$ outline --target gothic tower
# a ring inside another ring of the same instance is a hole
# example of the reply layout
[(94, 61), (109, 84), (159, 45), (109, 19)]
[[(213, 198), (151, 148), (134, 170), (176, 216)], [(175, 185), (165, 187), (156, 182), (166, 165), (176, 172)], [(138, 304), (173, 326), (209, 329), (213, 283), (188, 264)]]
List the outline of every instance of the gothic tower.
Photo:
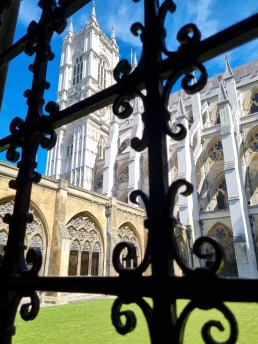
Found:
[[(112, 28), (111, 37), (109, 38), (102, 32), (97, 20), (94, 1), (89, 19), (84, 28), (75, 34), (71, 20), (68, 31), (63, 41), (60, 68), (57, 98), (57, 102), (62, 110), (110, 86), (114, 83), (113, 76), (113, 70), (119, 60), (119, 49), (116, 42), (114, 28)], [(93, 190), (93, 184), (95, 167), (99, 160), (104, 159), (104, 151), (106, 143), (108, 137), (111, 114), (111, 107), (109, 107), (95, 112), (86, 117), (64, 126), (57, 130), (57, 144), (48, 154), (46, 171), (46, 175), (59, 179), (61, 175), (72, 184), (79, 187), (89, 190)]]

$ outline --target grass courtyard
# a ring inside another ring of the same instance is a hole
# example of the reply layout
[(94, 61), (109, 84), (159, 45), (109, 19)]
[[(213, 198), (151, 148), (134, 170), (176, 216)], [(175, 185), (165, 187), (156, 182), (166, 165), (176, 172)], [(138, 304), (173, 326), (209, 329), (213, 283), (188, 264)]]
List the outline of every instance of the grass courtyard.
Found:
[[(135, 311), (137, 319), (137, 326), (135, 330), (126, 336), (122, 336), (116, 333), (110, 319), (111, 307), (114, 300), (110, 299), (102, 300), (90, 301), (65, 305), (46, 307), (42, 307), (38, 316), (33, 322), (24, 322), (18, 313), (16, 320), (16, 335), (13, 341), (16, 344), (69, 344), (67, 343), (84, 344), (115, 344), (142, 344), (149, 343), (147, 327), (143, 316), (140, 310), (137, 306), (131, 306), (123, 309), (131, 309)], [(239, 338), (237, 343), (246, 344), (251, 344), (258, 343), (258, 327), (257, 323), (258, 315), (258, 305), (254, 304), (228, 304), (235, 315), (239, 325), (240, 331)], [(227, 339), (228, 329), (227, 321), (223, 321), (223, 316), (218, 312), (213, 310), (209, 311), (203, 311), (197, 310), (192, 313), (187, 323), (184, 343), (190, 344), (203, 343), (200, 334), (201, 327), (207, 321), (212, 319), (217, 320), (221, 320), (226, 330), (223, 334), (215, 329), (212, 332), (214, 339), (220, 342)], [(187, 301), (179, 301), (178, 306), (180, 312), (186, 304)]]

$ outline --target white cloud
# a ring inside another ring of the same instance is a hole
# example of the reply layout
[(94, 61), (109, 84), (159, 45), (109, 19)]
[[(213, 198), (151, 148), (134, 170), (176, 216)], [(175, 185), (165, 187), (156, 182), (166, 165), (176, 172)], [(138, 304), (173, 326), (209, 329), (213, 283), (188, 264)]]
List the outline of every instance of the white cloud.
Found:
[(41, 10), (38, 6), (38, 1), (32, 0), (25, 0), (21, 2), (20, 10), (18, 20), (20, 23), (27, 27), (30, 23), (30, 22), (34, 20), (37, 21), (39, 20), (41, 12)]

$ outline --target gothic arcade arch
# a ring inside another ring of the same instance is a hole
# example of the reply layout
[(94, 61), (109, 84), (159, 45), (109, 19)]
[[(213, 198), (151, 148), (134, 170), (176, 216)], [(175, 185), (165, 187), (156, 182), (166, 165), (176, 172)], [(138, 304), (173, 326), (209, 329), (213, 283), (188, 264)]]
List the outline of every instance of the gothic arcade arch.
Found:
[[(126, 223), (121, 224), (117, 230), (117, 235), (119, 243), (120, 242), (124, 241), (133, 243), (136, 248), (136, 253), (137, 257), (133, 260), (125, 261), (124, 262), (125, 267), (129, 268), (136, 267), (139, 263), (141, 260), (143, 255), (141, 239), (139, 234), (137, 230), (133, 224), (129, 222), (124, 222)], [(122, 257), (123, 259), (126, 255), (126, 251), (125, 249), (122, 253)]]
[(86, 212), (82, 212), (73, 216), (68, 222), (66, 226), (70, 239), (70, 255), (69, 260), (68, 275), (74, 276), (79, 275), (88, 275), (97, 276), (103, 274), (104, 260), (104, 240), (103, 231), (98, 221), (91, 213)]
[[(42, 266), (39, 273), (41, 275), (46, 275), (46, 262), (48, 254), (49, 240), (49, 232), (47, 222), (44, 215), (38, 206), (31, 200), (30, 204), (30, 208), (29, 212), (33, 214), (33, 221), (27, 224), (26, 234), (25, 239), (25, 243), (27, 247), (27, 251), (30, 248), (36, 248), (41, 250), (43, 259), (42, 262)], [(10, 196), (12, 197), (7, 197), (0, 200), (0, 254), (4, 256), (4, 248), (7, 242), (9, 229), (9, 225), (4, 223), (3, 219), (6, 214), (12, 214), (14, 206), (14, 197)]]
[[(225, 262), (223, 267), (220, 273), (220, 275), (225, 276), (236, 276), (238, 275), (237, 268), (235, 252), (234, 248), (233, 233), (231, 229), (222, 223), (221, 222), (217, 222), (209, 231), (207, 235), (208, 236), (213, 238), (220, 242), (222, 246), (225, 253)], [(210, 245), (206, 245), (205, 248), (206, 252), (212, 252), (213, 249), (212, 249)], [(209, 265), (209, 261), (208, 260), (207, 265)]]

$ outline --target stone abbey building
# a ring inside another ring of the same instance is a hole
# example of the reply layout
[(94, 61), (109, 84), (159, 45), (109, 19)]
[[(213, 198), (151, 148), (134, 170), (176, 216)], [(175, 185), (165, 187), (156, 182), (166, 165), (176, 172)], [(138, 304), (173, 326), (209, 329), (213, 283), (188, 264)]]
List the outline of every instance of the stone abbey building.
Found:
[[(134, 110), (129, 119), (119, 120), (113, 115), (111, 106), (57, 129), (58, 138), (56, 146), (48, 153), (46, 175), (39, 184), (33, 187), (31, 209), (34, 213), (34, 222), (27, 227), (27, 247), (41, 247), (44, 261), (41, 273), (47, 275), (115, 275), (112, 263), (112, 250), (119, 241), (132, 241), (137, 247), (137, 260), (124, 262), (125, 266), (135, 267), (143, 256), (147, 233), (143, 226), (145, 214), (142, 203), (137, 207), (130, 203), (129, 196), (134, 189), (141, 189), (148, 194), (148, 157), (147, 150), (137, 154), (130, 146), (130, 139), (136, 136), (141, 137), (143, 126), (140, 115), (143, 110), (141, 102), (137, 97), (131, 104)], [(194, 193), (189, 197), (178, 194), (175, 215), (180, 223), (176, 231), (177, 240), (182, 258), (187, 260), (190, 265), (209, 265), (210, 261), (200, 262), (191, 255), (192, 242), (201, 235), (211, 236), (222, 242), (226, 255), (226, 262), (221, 275), (257, 278), (258, 198), (258, 59), (233, 69), (226, 56), (224, 73), (208, 80), (206, 87), (199, 93), (191, 96), (181, 92), (170, 94), (169, 106), (172, 130), (176, 131), (176, 124), (181, 123), (189, 129), (185, 140), (178, 142), (168, 139), (169, 163), (169, 183), (179, 178), (185, 178), (194, 185)], [(93, 4), (91, 15), (85, 27), (75, 34), (71, 21), (66, 37), (63, 41), (58, 89), (58, 104), (63, 109), (98, 92), (114, 83), (113, 71), (119, 60), (119, 51), (113, 27), (110, 39), (100, 29)], [(1, 220), (6, 213), (12, 212), (14, 193), (8, 186), (8, 181), (17, 174), (16, 167), (1, 162), (0, 188), (1, 192), (0, 209), (0, 241), (2, 253), (6, 242), (8, 227)], [(132, 59), (133, 69), (137, 64), (135, 53)], [(202, 249), (209, 252), (208, 246)]]

